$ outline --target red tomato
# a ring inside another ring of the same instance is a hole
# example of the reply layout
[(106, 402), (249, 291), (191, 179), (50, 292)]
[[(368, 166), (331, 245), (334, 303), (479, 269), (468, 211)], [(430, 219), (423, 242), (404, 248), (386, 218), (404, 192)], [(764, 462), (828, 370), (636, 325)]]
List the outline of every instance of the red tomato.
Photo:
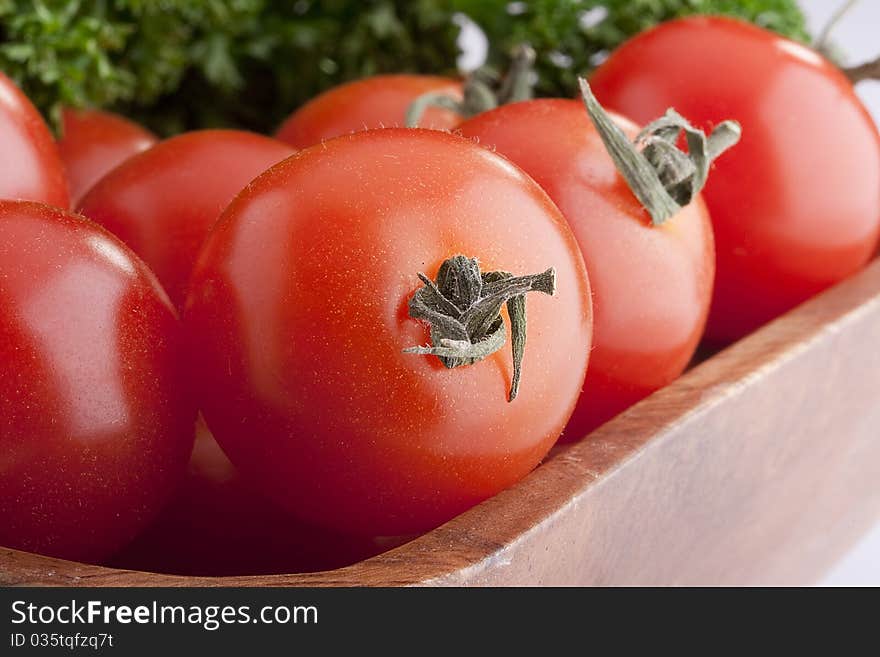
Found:
[(84, 194), (104, 175), (130, 157), (151, 147), (157, 140), (155, 135), (136, 124), (116, 114), (95, 110), (81, 110), (65, 109), (63, 113), (63, 133), (58, 142), (58, 149), (65, 166), (70, 187), (72, 206), (76, 206)]
[(294, 152), (290, 147), (278, 141), (249, 132), (226, 130), (207, 130), (188, 133), (167, 140), (125, 162), (103, 178), (86, 194), (79, 206), (83, 214), (107, 228), (130, 246), (156, 273), (174, 303), (179, 307), (185, 297), (187, 283), (199, 249), (209, 230), (224, 208), (241, 189), (257, 175)]
[[(656, 226), (617, 171), (581, 101), (545, 99), (507, 105), (475, 117), (459, 126), (460, 133), (496, 150), (522, 168), (546, 190), (570, 223), (584, 256), (594, 296), (594, 345), (581, 399), (566, 429), (565, 437), (576, 440), (648, 394), (677, 378), (691, 359), (702, 333), (710, 302), (714, 269), (714, 256), (711, 226), (705, 206), (699, 197), (664, 224)], [(623, 117), (614, 117), (626, 134), (633, 138), (639, 129)]]
[[(591, 340), (590, 289), (577, 244), (555, 206), (533, 181), (502, 159), (458, 137), (440, 131), (391, 129), (364, 132), (331, 140), (286, 160), (259, 177), (229, 206), (206, 243), (195, 270), (185, 315), (195, 359), (193, 385), (198, 392), (207, 423), (232, 462), (276, 501), (305, 520), (340, 530), (371, 535), (410, 534), (433, 527), (522, 478), (544, 457), (563, 429), (581, 388)], [(417, 272), (435, 277), (441, 262), (457, 254), (479, 258), (483, 272), (501, 270), (520, 275), (555, 267), (558, 295), (528, 294), (528, 332), (519, 397), (508, 403), (512, 374), (510, 345), (472, 365), (446, 369), (436, 357), (403, 353), (403, 349), (429, 341), (428, 327), (408, 315), (408, 304), (421, 287)]]
[[(282, 125), (276, 134), (277, 138), (297, 148), (305, 148), (330, 138), (368, 129), (403, 126), (407, 109), (416, 98), (428, 92), (444, 92), (460, 100), (462, 93), (462, 86), (460, 82), (450, 78), (420, 75), (379, 75), (340, 85), (318, 96), (293, 113)], [(436, 129), (451, 129), (461, 121), (461, 117), (452, 111), (436, 108), (429, 108), (419, 123), (421, 127)]]
[(598, 99), (608, 106), (641, 121), (655, 117), (671, 105), (697, 125), (704, 128), (730, 117), (739, 120), (743, 129), (742, 141), (718, 162), (703, 193), (714, 224), (718, 256), (716, 289), (708, 327), (709, 338), (718, 341), (734, 340), (861, 268), (875, 251), (880, 230), (880, 140), (875, 126), (844, 75), (814, 51), (752, 25), (730, 19), (701, 17), (669, 22), (642, 34), (623, 45), (594, 73), (591, 83)]
[(0, 199), (21, 199), (39, 201), (66, 209), (69, 204), (68, 191), (63, 166), (52, 136), (38, 111), (10, 79), (0, 72), (0, 161)]
[(0, 545), (69, 559), (91, 561), (105, 557), (131, 539), (153, 519), (182, 476), (193, 442), (195, 412), (181, 384), (184, 372), (179, 323), (172, 305), (147, 267), (110, 235), (82, 218), (37, 202), (0, 201), (0, 361), (3, 365), (0, 392)]
[(303, 523), (279, 508), (245, 482), (217, 444), (204, 424), (200, 423), (186, 478), (156, 522), (109, 562), (115, 567), (185, 575), (224, 576), (303, 572), (333, 569), (353, 563), (393, 547), (394, 541), (340, 535)]

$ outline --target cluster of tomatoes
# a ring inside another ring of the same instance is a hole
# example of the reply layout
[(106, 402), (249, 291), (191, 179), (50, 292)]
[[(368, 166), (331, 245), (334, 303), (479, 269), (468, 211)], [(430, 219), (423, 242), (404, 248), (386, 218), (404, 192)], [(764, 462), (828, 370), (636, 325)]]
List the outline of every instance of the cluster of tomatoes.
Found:
[[(594, 73), (584, 100), (542, 99), (511, 103), (464, 120), (448, 107), (427, 110), (418, 129), (397, 128), (413, 101), (427, 93), (462, 97), (457, 80), (423, 76), (378, 76), (333, 89), (296, 111), (273, 138), (230, 129), (197, 131), (161, 141), (126, 119), (97, 111), (67, 112), (58, 144), (28, 100), (0, 74), (0, 199), (0, 253), (0, 545), (71, 559), (173, 571), (214, 573), (330, 566), (380, 550), (379, 536), (407, 536), (430, 529), (526, 476), (560, 437), (574, 441), (681, 374), (701, 340), (727, 344), (863, 267), (874, 254), (880, 234), (880, 137), (846, 77), (815, 52), (750, 25), (722, 18), (693, 18), (660, 25), (625, 44)], [(640, 137), (638, 129), (671, 108), (706, 131), (731, 118), (743, 127), (740, 142), (719, 157), (703, 190), (707, 165), (722, 150), (672, 112)], [(668, 211), (660, 218), (632, 178), (642, 176)]]

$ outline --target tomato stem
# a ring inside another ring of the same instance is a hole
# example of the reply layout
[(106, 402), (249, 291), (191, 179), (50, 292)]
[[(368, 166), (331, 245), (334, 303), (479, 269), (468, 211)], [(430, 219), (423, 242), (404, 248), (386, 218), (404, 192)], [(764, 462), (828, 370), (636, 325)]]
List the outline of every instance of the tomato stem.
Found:
[(505, 104), (531, 99), (534, 95), (533, 90), (537, 79), (534, 70), (536, 54), (533, 48), (526, 44), (521, 44), (512, 51), (512, 61), (507, 73), (503, 77), (493, 68), (486, 66), (477, 69), (465, 80), (462, 100), (450, 96), (447, 92), (429, 92), (417, 98), (409, 107), (406, 116), (406, 127), (417, 127), (428, 107), (436, 107), (452, 111), (466, 119)]
[(481, 273), (477, 260), (458, 254), (441, 263), (435, 283), (422, 273), (418, 275), (424, 286), (417, 291), (409, 303), (409, 317), (429, 322), (430, 328), (431, 346), (412, 347), (402, 350), (406, 353), (438, 356), (447, 369), (475, 363), (498, 351), (505, 343), (505, 327), (500, 313), (503, 305), (507, 305), (511, 326), (511, 339), (514, 369), (508, 401), (513, 401), (518, 394), (526, 337), (526, 319), (525, 296), (528, 291), (538, 291), (553, 296), (555, 292), (555, 270), (551, 268), (539, 274), (520, 276), (501, 271)]
[(849, 79), (853, 85), (865, 80), (880, 80), (880, 56), (878, 58), (860, 65), (844, 68), (841, 70)]
[[(828, 59), (839, 66), (841, 57), (839, 53), (830, 40), (832, 32), (843, 18), (858, 4), (860, 0), (849, 0), (841, 5), (832, 15), (819, 34), (813, 42), (813, 48)], [(865, 80), (880, 80), (880, 56), (876, 59), (853, 67), (840, 67), (840, 69), (853, 85)]]
[[(708, 137), (670, 107), (664, 116), (648, 124), (638, 135), (634, 141), (630, 141), (596, 99), (587, 81), (580, 77), (579, 82), (587, 111), (616, 166), (634, 194), (650, 214), (654, 225), (661, 225), (694, 199), (705, 185), (711, 163), (722, 153), (739, 141), (741, 134), (740, 124), (735, 121), (725, 121), (715, 127)], [(688, 149), (685, 153), (676, 146), (683, 131)]]
[(831, 52), (830, 35), (838, 24), (860, 0), (847, 0), (835, 10), (818, 35), (813, 42), (813, 48), (828, 57)]

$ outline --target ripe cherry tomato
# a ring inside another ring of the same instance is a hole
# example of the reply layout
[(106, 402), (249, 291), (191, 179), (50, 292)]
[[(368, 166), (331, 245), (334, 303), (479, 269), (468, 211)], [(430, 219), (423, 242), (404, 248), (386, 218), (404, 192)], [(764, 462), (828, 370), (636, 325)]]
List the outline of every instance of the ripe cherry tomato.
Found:
[(279, 508), (245, 481), (222, 451), (203, 423), (199, 423), (196, 441), (186, 477), (157, 520), (109, 563), (115, 567), (185, 575), (214, 576), (250, 575), (327, 570), (351, 564), (388, 549), (394, 545), (386, 540), (340, 535), (302, 522)]
[[(462, 86), (459, 81), (449, 78), (433, 76), (400, 74), (396, 75), (379, 75), (340, 85), (318, 96), (293, 113), (277, 131), (277, 138), (299, 149), (313, 145), (330, 138), (367, 129), (404, 126), (407, 109), (415, 99), (428, 92), (442, 92), (459, 99), (462, 94)], [(436, 129), (451, 129), (461, 121), (461, 117), (452, 111), (430, 107), (419, 122), (420, 127)]]
[[(463, 136), (471, 138), (509, 158), (537, 181), (556, 203), (571, 226), (585, 258), (594, 296), (594, 345), (581, 398), (564, 434), (569, 439), (578, 439), (640, 399), (677, 378), (691, 359), (703, 331), (711, 296), (714, 267), (712, 231), (706, 207), (699, 197), (666, 223), (656, 226), (618, 173), (581, 101), (543, 99), (506, 105), (468, 120), (458, 128)], [(614, 117), (627, 136), (634, 137), (639, 129), (623, 117)]]
[[(576, 241), (553, 203), (533, 181), (503, 159), (459, 137), (433, 130), (387, 129), (340, 137), (303, 151), (260, 176), (227, 208), (205, 245), (194, 272), (185, 314), (194, 362), (192, 385), (198, 392), (208, 427), (243, 475), (300, 518), (338, 530), (373, 535), (401, 535), (430, 529), (520, 479), (537, 465), (557, 439), (572, 410), (582, 384), (592, 334), (589, 284)], [(442, 262), (458, 254), (479, 259), (481, 270), (531, 274), (555, 266), (557, 296), (530, 293), (526, 301), (528, 330), (519, 396), (508, 403), (513, 371), (509, 344), (476, 364), (446, 369), (436, 356), (402, 352), (431, 340), (427, 326), (409, 315), (423, 272), (433, 280)]]
[(0, 545), (69, 559), (91, 561), (105, 557), (131, 539), (154, 518), (184, 472), (193, 442), (195, 411), (182, 383), (184, 373), (180, 325), (174, 309), (151, 271), (116, 239), (87, 220), (37, 202), (0, 201), (0, 359), (4, 371), (0, 379)]
[(40, 201), (65, 209), (69, 206), (68, 192), (64, 169), (52, 136), (38, 111), (10, 79), (0, 72), (0, 199), (18, 199)]
[(719, 161), (703, 193), (714, 224), (718, 254), (716, 287), (708, 328), (710, 339), (730, 342), (861, 268), (875, 251), (880, 230), (880, 139), (872, 120), (842, 73), (814, 51), (749, 24), (730, 19), (701, 17), (668, 22), (640, 35), (623, 45), (596, 71), (591, 81), (598, 100), (638, 121), (646, 121), (672, 106), (700, 127), (708, 127), (724, 118), (736, 118), (743, 126), (743, 140)]
[(183, 301), (188, 280), (199, 249), (209, 230), (229, 201), (257, 175), (294, 152), (288, 145), (250, 132), (226, 130), (206, 130), (187, 133), (167, 140), (128, 160), (100, 180), (83, 198), (79, 208), (84, 215), (104, 226), (129, 245), (156, 273), (174, 303), (179, 307)]
[(151, 147), (157, 140), (156, 136), (135, 123), (116, 114), (95, 110), (83, 110), (65, 109), (63, 113), (63, 133), (58, 142), (58, 149), (65, 167), (69, 184), (72, 206), (76, 206), (84, 194), (104, 175), (130, 157)]

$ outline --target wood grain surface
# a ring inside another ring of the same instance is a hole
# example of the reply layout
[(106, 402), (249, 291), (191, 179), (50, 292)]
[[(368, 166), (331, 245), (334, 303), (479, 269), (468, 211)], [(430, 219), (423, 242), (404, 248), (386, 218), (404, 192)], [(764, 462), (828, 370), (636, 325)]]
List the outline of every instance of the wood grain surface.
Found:
[(414, 541), (358, 564), (328, 572), (229, 578), (196, 578), (159, 575), (76, 564), (0, 548), (0, 585), (176, 585), (271, 586), (508, 585), (795, 585), (812, 583), (880, 517), (880, 262), (690, 370), (686, 375), (579, 442), (560, 448), (524, 481)]

